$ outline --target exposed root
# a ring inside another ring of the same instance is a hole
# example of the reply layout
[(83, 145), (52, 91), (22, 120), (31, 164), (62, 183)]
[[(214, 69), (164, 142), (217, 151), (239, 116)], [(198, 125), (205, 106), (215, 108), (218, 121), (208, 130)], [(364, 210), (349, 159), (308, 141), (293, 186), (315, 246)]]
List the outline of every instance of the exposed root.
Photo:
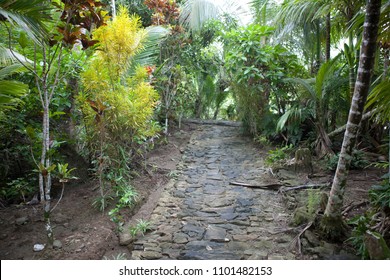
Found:
[(291, 242), (292, 245), (298, 247), (298, 251), (299, 255), (302, 255), (301, 241), (301, 237), (304, 232), (310, 228), (313, 224), (313, 221), (312, 221), (308, 223), (298, 234)]
[(342, 216), (344, 216), (350, 211), (355, 208), (365, 205), (369, 204), (367, 200), (363, 200), (363, 201), (356, 203), (352, 203), (346, 207), (345, 208), (342, 212)]

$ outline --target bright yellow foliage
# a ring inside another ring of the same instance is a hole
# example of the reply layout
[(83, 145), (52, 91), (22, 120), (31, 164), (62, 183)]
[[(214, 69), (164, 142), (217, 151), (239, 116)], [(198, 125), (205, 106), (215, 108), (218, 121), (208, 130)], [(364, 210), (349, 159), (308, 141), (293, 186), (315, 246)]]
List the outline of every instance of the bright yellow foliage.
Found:
[(145, 38), (146, 32), (141, 26), (140, 17), (134, 15), (129, 16), (127, 9), (122, 6), (119, 10), (118, 16), (111, 22), (106, 25), (99, 28), (93, 32), (93, 38), (99, 41), (99, 47), (98, 56), (100, 56), (102, 60), (106, 62), (111, 74), (115, 74), (117, 79), (125, 71), (131, 59), (136, 53), (136, 52), (142, 48), (142, 42)]
[[(103, 132), (105, 140), (114, 146), (125, 143), (131, 146), (136, 138), (140, 139), (153, 136), (158, 132), (152, 121), (155, 106), (159, 96), (152, 86), (147, 81), (148, 75), (145, 67), (137, 67), (134, 76), (126, 76), (127, 71), (133, 57), (141, 47), (142, 41), (145, 37), (145, 31), (141, 27), (138, 17), (130, 16), (125, 8), (121, 8), (117, 17), (106, 26), (101, 27), (94, 32), (94, 37), (101, 42), (98, 49), (82, 74), (82, 82), (85, 93), (82, 107), (85, 121), (90, 133), (89, 137), (92, 146), (98, 146)], [(107, 107), (101, 117), (96, 117), (97, 113), (91, 106), (91, 101), (100, 103)], [(101, 131), (104, 125), (104, 132)]]

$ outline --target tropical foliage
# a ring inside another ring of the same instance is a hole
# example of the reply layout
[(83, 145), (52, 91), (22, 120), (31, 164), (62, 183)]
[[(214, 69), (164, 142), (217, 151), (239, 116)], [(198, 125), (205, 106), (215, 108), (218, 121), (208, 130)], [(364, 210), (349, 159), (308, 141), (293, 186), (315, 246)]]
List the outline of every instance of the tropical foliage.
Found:
[[(112, 220), (121, 228), (123, 221), (123, 209), (134, 206), (140, 197), (131, 184), (135, 169), (146, 168), (145, 155), (159, 137), (169, 135), (176, 123), (180, 126), (183, 118), (224, 119), (242, 121), (246, 133), (268, 145), (275, 144), (284, 148), (271, 150), (268, 165), (285, 159), (290, 151), (302, 145), (310, 148), (311, 153), (327, 162), (337, 174), (325, 215), (340, 222), (347, 168), (367, 165), (362, 151), (380, 154), (382, 166), (389, 156), (390, 84), (389, 1), (373, 0), (374, 6), (366, 5), (366, 1), (290, 0), (281, 1), (261, 0), (245, 1), (177, 0), (122, 0), (101, 2), (97, 0), (52, 1), (34, 0), (0, 0), (0, 158), (0, 202), (26, 202), (38, 193), (43, 207), (49, 244), (54, 240), (50, 224), (52, 180), (69, 180), (72, 167), (65, 162), (61, 147), (69, 144), (88, 162), (100, 193), (92, 205), (103, 211), (107, 210)], [(370, 194), (374, 211), (387, 211), (388, 189), (388, 180), (381, 186), (376, 186)], [(361, 245), (361, 233), (373, 228), (372, 216), (351, 221), (358, 233), (354, 243)], [(342, 224), (321, 223), (327, 232)], [(367, 22), (370, 12), (380, 24)], [(345, 130), (347, 137), (345, 141), (340, 136)], [(368, 24), (379, 28), (363, 29)], [(370, 57), (370, 65), (361, 57)], [(134, 226), (132, 232), (144, 231)], [(356, 118), (350, 118), (352, 110)]]

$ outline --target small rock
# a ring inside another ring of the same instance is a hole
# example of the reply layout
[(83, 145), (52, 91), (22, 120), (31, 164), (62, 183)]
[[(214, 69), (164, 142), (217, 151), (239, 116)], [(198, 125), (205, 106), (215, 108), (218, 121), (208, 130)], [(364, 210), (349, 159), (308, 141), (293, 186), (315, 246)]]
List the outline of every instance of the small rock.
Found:
[(45, 246), (44, 244), (35, 244), (33, 248), (34, 253), (35, 252), (39, 252), (43, 250), (44, 250)]
[(146, 252), (142, 252), (141, 256), (143, 259), (150, 260), (154, 260), (162, 258), (162, 254), (160, 252), (152, 251), (144, 251)]
[(287, 243), (291, 242), (291, 238), (287, 236), (279, 236), (281, 237), (277, 237), (275, 240), (275, 242), (280, 244)]
[(382, 235), (376, 232), (366, 231), (364, 238), (364, 244), (365, 244), (369, 254), (371, 260), (377, 260), (390, 259), (390, 250), (385, 241)]
[(8, 236), (8, 234), (4, 233), (0, 235), (0, 240), (5, 240)]
[(292, 179), (296, 179), (297, 176), (294, 171), (292, 171), (284, 169), (279, 169), (281, 170), (278, 170), (277, 176), (280, 178), (287, 180)]
[(280, 255), (272, 255), (267, 257), (269, 258), (267, 259), (272, 260), (284, 260), (288, 259), (284, 256)]
[(133, 250), (138, 251), (143, 251), (144, 249), (144, 248), (143, 244), (134, 244), (133, 249)]
[(124, 231), (119, 234), (119, 244), (122, 246), (126, 246), (130, 244), (134, 241), (134, 239), (129, 232), (126, 232)]
[(62, 247), (62, 242), (59, 240), (54, 240), (53, 245), (53, 249), (61, 249)]
[(231, 224), (239, 226), (244, 226), (249, 227), (250, 225), (250, 221), (238, 220), (234, 220), (230, 222)]
[(320, 258), (324, 258), (331, 255), (334, 255), (335, 251), (335, 246), (329, 243), (324, 242), (323, 246), (320, 246), (312, 248), (308, 248), (307, 250), (312, 253), (317, 254), (318, 254)]
[(257, 252), (251, 255), (248, 259), (251, 260), (267, 260), (268, 258), (268, 252), (264, 251), (260, 251), (262, 252)]
[(21, 226), (19, 225), (23, 225), (26, 224), (29, 220), (27, 216), (22, 217), (18, 218), (15, 220), (15, 224)]
[(59, 213), (57, 214), (52, 217), (52, 221), (55, 223), (60, 224), (64, 224), (68, 222), (69, 222), (70, 218), (65, 215), (61, 213)]
[(212, 226), (208, 226), (208, 227), (205, 234), (204, 239), (216, 242), (226, 242), (226, 230), (222, 228)]
[(188, 242), (188, 235), (179, 232), (179, 233), (174, 234), (173, 241), (174, 243), (179, 244), (184, 244)]
[(316, 247), (320, 245), (320, 242), (316, 236), (312, 231), (308, 230), (306, 230), (304, 234), (304, 236), (310, 244), (314, 246), (315, 247)]
[(238, 241), (245, 242), (252, 241), (258, 239), (258, 235), (252, 234), (246, 234), (244, 235), (233, 235), (233, 237), (232, 237), (234, 241)]

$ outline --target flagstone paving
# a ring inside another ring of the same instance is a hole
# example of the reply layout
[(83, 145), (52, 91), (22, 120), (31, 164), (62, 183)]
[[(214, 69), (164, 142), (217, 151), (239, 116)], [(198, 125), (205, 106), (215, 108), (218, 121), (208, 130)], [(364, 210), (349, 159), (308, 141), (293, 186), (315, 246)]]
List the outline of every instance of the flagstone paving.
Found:
[(286, 210), (277, 191), (243, 187), (229, 184), (233, 181), (260, 184), (271, 178), (263, 162), (263, 157), (253, 144), (250, 138), (243, 137), (238, 127), (204, 125), (194, 133), (178, 167), (178, 175), (176, 180), (172, 180), (165, 188), (150, 218), (153, 229), (132, 243), (132, 259), (294, 259), (294, 255), (291, 251), (294, 236), (285, 230), (288, 226), (289, 214)]

